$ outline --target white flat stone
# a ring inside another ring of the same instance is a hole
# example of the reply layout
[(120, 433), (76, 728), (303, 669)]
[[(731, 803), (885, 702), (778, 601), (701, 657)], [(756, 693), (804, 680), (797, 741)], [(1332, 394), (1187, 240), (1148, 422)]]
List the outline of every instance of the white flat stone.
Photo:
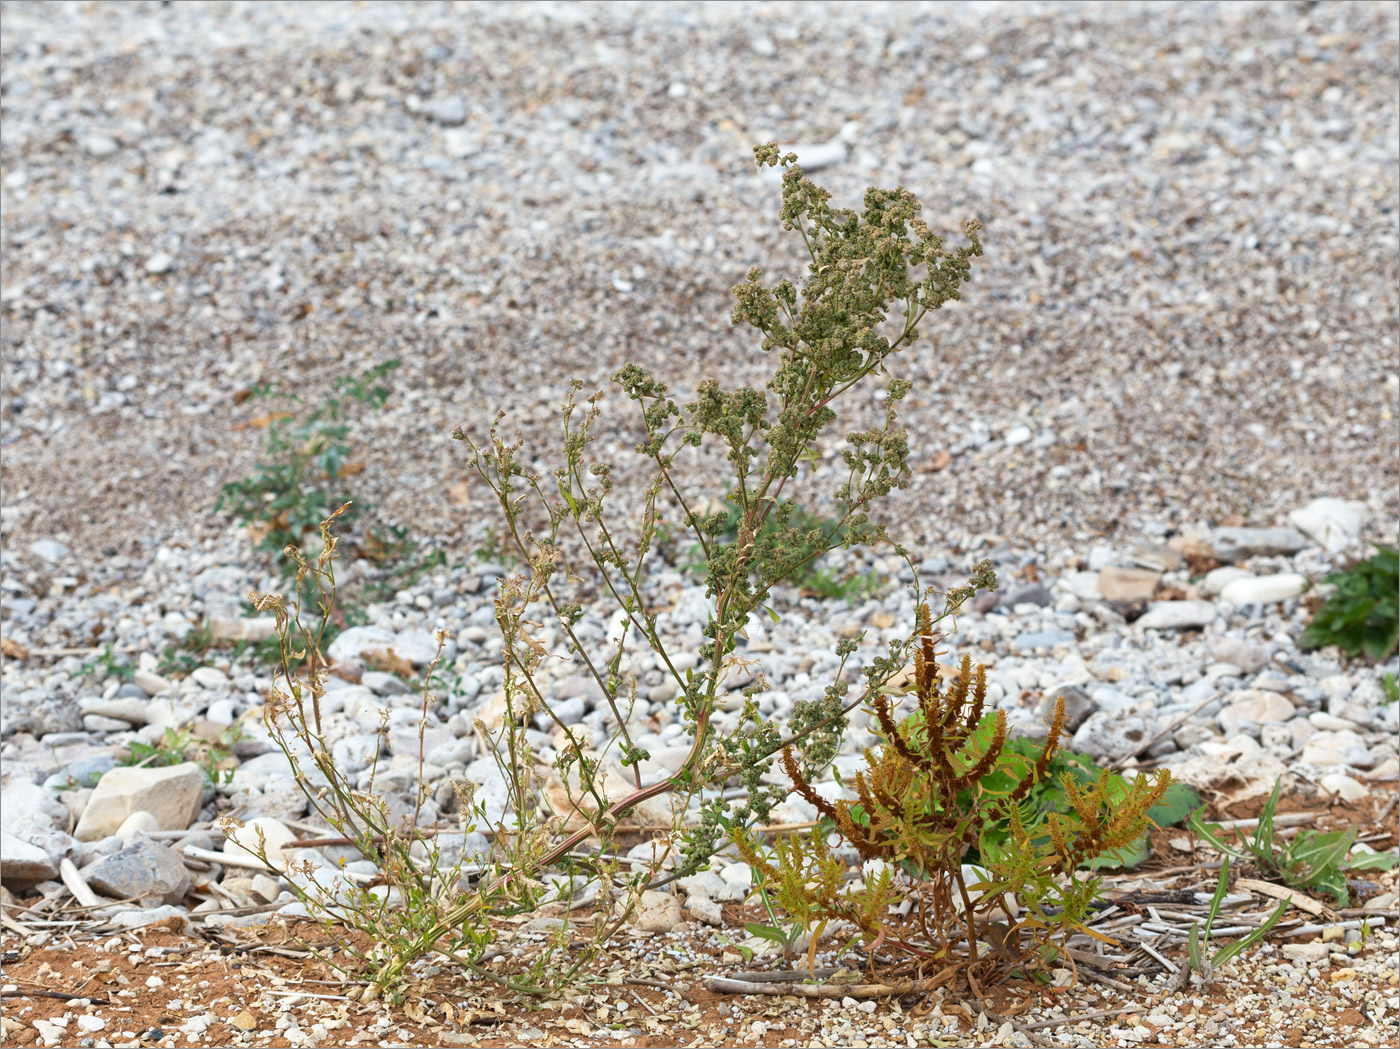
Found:
[(1224, 587), (1220, 594), (1222, 600), (1238, 607), (1249, 604), (1268, 604), (1285, 600), (1300, 595), (1307, 583), (1306, 577), (1293, 573), (1279, 573), (1274, 575), (1235, 580)]
[(1213, 602), (1198, 600), (1186, 600), (1184, 601), (1164, 601), (1153, 604), (1145, 614), (1136, 621), (1136, 625), (1146, 629), (1197, 629), (1202, 628), (1214, 621), (1218, 613)]

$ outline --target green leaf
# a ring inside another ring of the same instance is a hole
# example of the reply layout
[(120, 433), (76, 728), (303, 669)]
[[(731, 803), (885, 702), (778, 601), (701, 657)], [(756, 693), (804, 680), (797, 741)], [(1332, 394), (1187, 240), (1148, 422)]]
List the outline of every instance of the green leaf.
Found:
[(1228, 945), (1215, 955), (1211, 965), (1222, 968), (1242, 952), (1261, 942), (1268, 933), (1276, 925), (1290, 905), (1290, 901), (1284, 900), (1264, 925), (1252, 931), (1240, 940)]
[(1227, 844), (1224, 839), (1225, 829), (1217, 824), (1208, 824), (1202, 819), (1203, 807), (1192, 813), (1188, 821), (1188, 826), (1191, 831), (1205, 840), (1211, 847), (1229, 857), (1243, 859), (1245, 854)]
[(1303, 832), (1283, 854), (1290, 867), (1301, 865), (1304, 869), (1299, 875), (1305, 886), (1316, 876), (1312, 872), (1320, 873), (1337, 868), (1346, 857), (1356, 837), (1356, 828), (1345, 829), (1326, 832)]
[(1351, 854), (1340, 866), (1346, 869), (1355, 870), (1389, 870), (1396, 866), (1397, 856), (1390, 852)]
[(773, 623), (777, 624), (781, 622), (781, 617), (774, 609), (767, 605), (761, 606), (771, 619)]
[(788, 937), (783, 931), (771, 926), (754, 923), (746, 923), (744, 927), (751, 935), (780, 944), (788, 943)]
[(1326, 893), (1332, 897), (1337, 907), (1346, 907), (1350, 901), (1349, 888), (1345, 875), (1339, 868), (1332, 868), (1322, 872), (1310, 879), (1306, 887), (1313, 891)]
[(1159, 828), (1178, 825), (1203, 804), (1199, 794), (1193, 787), (1181, 782), (1173, 782), (1167, 789), (1161, 800), (1147, 811), (1148, 818)]
[(1145, 831), (1141, 836), (1132, 842), (1110, 853), (1106, 853), (1081, 865), (1085, 869), (1095, 870), (1106, 869), (1116, 869), (1131, 870), (1143, 863), (1151, 854), (1150, 837)]
[(560, 495), (566, 502), (572, 514), (577, 517), (579, 513), (578, 506), (568, 487), (562, 480), (557, 480), (557, 487)]
[(1217, 917), (1224, 898), (1228, 892), (1229, 858), (1227, 854), (1222, 861), (1222, 866), (1215, 892), (1212, 898), (1204, 929), (1204, 933), (1208, 936)]

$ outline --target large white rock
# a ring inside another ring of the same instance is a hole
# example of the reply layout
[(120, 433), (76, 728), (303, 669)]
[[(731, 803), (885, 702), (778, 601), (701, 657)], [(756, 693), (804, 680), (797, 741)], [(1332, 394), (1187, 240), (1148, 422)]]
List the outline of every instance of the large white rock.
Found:
[(45, 850), (22, 839), (6, 830), (0, 830), (0, 883), (17, 889), (55, 878), (58, 874), (57, 866)]
[(148, 812), (157, 820), (160, 830), (185, 830), (196, 817), (201, 807), (204, 787), (203, 773), (199, 766), (190, 761), (167, 768), (116, 768), (107, 772), (98, 783), (74, 833), (79, 841), (94, 841), (115, 833), (129, 816), (138, 811)]
[(1319, 783), (1324, 789), (1337, 795), (1347, 802), (1354, 802), (1367, 796), (1370, 792), (1368, 788), (1351, 777), (1340, 773), (1331, 773), (1320, 777)]
[(1310, 738), (1304, 748), (1301, 759), (1305, 763), (1324, 767), (1338, 765), (1345, 765), (1360, 769), (1370, 768), (1376, 762), (1361, 736), (1349, 730), (1336, 731), (1319, 731)]
[(1297, 711), (1289, 699), (1279, 693), (1258, 689), (1243, 689), (1231, 694), (1218, 719), (1221, 729), (1228, 738), (1246, 730), (1246, 722), (1257, 726), (1268, 724), (1282, 724), (1292, 719)]
[(360, 660), (363, 652), (384, 652), (394, 645), (397, 635), (392, 631), (377, 627), (367, 626), (358, 626), (345, 630), (332, 642), (327, 651), (327, 656), (333, 663)]
[(1220, 594), (1222, 600), (1238, 607), (1250, 604), (1268, 604), (1285, 600), (1300, 595), (1307, 583), (1306, 577), (1295, 573), (1279, 573), (1267, 576), (1235, 580), (1224, 587)]
[(1217, 615), (1217, 608), (1212, 602), (1199, 600), (1184, 600), (1182, 601), (1164, 601), (1153, 604), (1143, 616), (1136, 620), (1136, 625), (1148, 629), (1200, 629), (1213, 622)]
[(300, 854), (309, 850), (289, 850), (284, 853), (284, 847), (297, 840), (295, 834), (280, 821), (266, 817), (258, 817), (247, 821), (240, 827), (227, 830), (222, 850), (225, 855), (242, 859), (262, 859), (257, 854), (260, 839), (269, 866), (279, 872), (285, 871), (288, 863), (304, 857)]
[(1219, 798), (1225, 804), (1269, 795), (1276, 782), (1288, 772), (1283, 763), (1251, 737), (1240, 735), (1219, 743), (1205, 742), (1198, 744), (1201, 753), (1175, 766), (1172, 771), (1175, 778)]
[(1367, 512), (1365, 504), (1360, 502), (1325, 497), (1316, 499), (1306, 506), (1293, 511), (1289, 515), (1289, 521), (1297, 529), (1320, 544), (1329, 552), (1339, 551), (1359, 535), (1366, 521)]
[(644, 932), (670, 932), (682, 921), (680, 900), (674, 894), (657, 890), (647, 890), (642, 893), (634, 918), (637, 928)]

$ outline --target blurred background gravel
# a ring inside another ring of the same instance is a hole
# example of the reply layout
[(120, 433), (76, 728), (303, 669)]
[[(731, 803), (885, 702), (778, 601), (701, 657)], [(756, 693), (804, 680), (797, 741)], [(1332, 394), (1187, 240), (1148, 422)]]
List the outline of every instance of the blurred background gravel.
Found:
[[(236, 394), (273, 379), (316, 404), (337, 377), (398, 357), (390, 408), (372, 419), (372, 452), (359, 488), (390, 517), (446, 544), (463, 541), (491, 508), (448, 499), (465, 472), (453, 425), (480, 432), (502, 406), (546, 467), (567, 379), (600, 389), (615, 366), (635, 359), (686, 393), (704, 376), (758, 381), (768, 366), (746, 330), (729, 327), (730, 288), (751, 265), (797, 277), (801, 245), (776, 227), (777, 180), (753, 171), (750, 146), (771, 138), (796, 151), (842, 204), (857, 205), (864, 186), (905, 184), (925, 201), (925, 218), (954, 245), (967, 217), (984, 221), (986, 251), (964, 300), (923, 326), (927, 337), (895, 363), (916, 385), (906, 415), (921, 475), (895, 505), (900, 535), (939, 550), (977, 533), (1018, 546), (1073, 543), (1151, 522), (1275, 522), (1317, 494), (1364, 500), (1392, 538), (1397, 510), (1397, 5), (1392, 3), (989, 4), (117, 3), (4, 3), (3, 70), (3, 523), (9, 555), (45, 538), (109, 556), (222, 533), (229, 522), (208, 515), (221, 483), (246, 473), (264, 439)], [(603, 452), (622, 452), (635, 438), (630, 407), (614, 396)], [(868, 394), (850, 428), (880, 408)]]

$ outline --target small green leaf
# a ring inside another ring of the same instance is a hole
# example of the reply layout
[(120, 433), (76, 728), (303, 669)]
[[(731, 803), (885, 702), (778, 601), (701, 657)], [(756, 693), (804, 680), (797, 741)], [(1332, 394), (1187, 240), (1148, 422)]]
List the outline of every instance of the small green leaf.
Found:
[(579, 513), (578, 506), (568, 487), (562, 480), (558, 480), (557, 487), (560, 495), (566, 502), (572, 514), (577, 517)]
[(755, 923), (745, 923), (745, 928), (751, 935), (780, 944), (786, 944), (789, 938), (780, 930), (774, 927)]
[(1382, 853), (1376, 853), (1354, 854), (1349, 856), (1340, 866), (1352, 870), (1389, 870), (1396, 866), (1397, 856), (1389, 851)]

